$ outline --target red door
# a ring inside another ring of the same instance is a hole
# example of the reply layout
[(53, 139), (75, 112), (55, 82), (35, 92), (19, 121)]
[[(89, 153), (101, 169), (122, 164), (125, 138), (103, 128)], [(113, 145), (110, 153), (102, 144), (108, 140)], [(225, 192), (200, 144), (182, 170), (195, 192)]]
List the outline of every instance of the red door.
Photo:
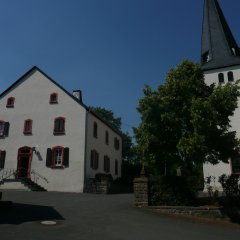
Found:
[(29, 178), (30, 176), (30, 167), (32, 156), (32, 148), (28, 147), (21, 147), (23, 148), (19, 148), (18, 152), (18, 156), (17, 173), (17, 178)]

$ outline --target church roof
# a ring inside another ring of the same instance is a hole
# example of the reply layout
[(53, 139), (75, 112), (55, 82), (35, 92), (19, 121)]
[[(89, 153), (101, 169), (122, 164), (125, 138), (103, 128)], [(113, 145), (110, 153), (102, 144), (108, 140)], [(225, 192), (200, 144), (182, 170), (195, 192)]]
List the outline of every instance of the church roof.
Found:
[(240, 65), (240, 51), (238, 46), (229, 27), (218, 2), (218, 0), (205, 0), (204, 7), (203, 27), (202, 32), (202, 38), (201, 61), (203, 70), (208, 70), (226, 67), (237, 65)]

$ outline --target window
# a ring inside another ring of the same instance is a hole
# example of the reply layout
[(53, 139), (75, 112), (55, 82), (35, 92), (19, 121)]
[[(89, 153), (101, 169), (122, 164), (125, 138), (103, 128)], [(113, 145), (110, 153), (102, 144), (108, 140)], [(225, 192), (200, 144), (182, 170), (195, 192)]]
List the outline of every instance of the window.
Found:
[(4, 137), (8, 136), (9, 130), (9, 125), (10, 127), (9, 122), (5, 122), (0, 120), (0, 136), (1, 138)]
[(220, 84), (224, 83), (224, 74), (223, 73), (219, 73), (218, 75), (218, 79)]
[(107, 130), (105, 133), (105, 142), (108, 146), (109, 144), (109, 132)]
[(11, 108), (15, 107), (14, 106), (15, 98), (14, 97), (10, 97), (7, 99), (7, 103), (6, 107)]
[(210, 61), (210, 58), (209, 51), (205, 52), (202, 56), (202, 63), (206, 63)]
[(232, 174), (240, 174), (240, 158), (235, 158), (237, 159), (233, 159), (231, 162), (232, 166)]
[(115, 175), (118, 175), (118, 160), (115, 160)]
[(96, 150), (92, 150), (91, 153), (91, 158), (90, 167), (95, 170), (98, 169), (99, 155), (97, 151)]
[(230, 82), (234, 81), (234, 78), (233, 73), (234, 72), (230, 71), (228, 73), (228, 81)]
[(98, 126), (96, 122), (94, 122), (93, 127), (93, 135), (96, 139), (98, 136)]
[(56, 168), (61, 168), (68, 167), (69, 165), (69, 148), (65, 148), (61, 146), (55, 146), (57, 147), (49, 148), (47, 150), (46, 165), (47, 167)]
[(119, 150), (120, 146), (120, 144), (119, 139), (115, 138), (114, 139), (114, 146), (116, 150)]
[(110, 170), (110, 159), (106, 154), (104, 157), (104, 170), (107, 174)]
[(0, 149), (0, 169), (3, 169), (5, 164), (6, 151), (1, 151)]
[(57, 104), (58, 102), (58, 94), (57, 93), (53, 93), (51, 94), (50, 95), (50, 104)]
[(59, 118), (55, 118), (54, 123), (54, 134), (57, 135), (61, 134), (65, 134), (65, 118), (61, 117), (57, 117)]
[(23, 133), (26, 134), (32, 134), (32, 120), (30, 119), (26, 119), (28, 120), (25, 120)]

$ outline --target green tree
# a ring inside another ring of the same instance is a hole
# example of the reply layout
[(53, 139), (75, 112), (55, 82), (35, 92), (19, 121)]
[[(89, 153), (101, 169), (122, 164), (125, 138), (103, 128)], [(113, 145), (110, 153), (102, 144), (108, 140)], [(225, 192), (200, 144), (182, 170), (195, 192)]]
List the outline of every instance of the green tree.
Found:
[(228, 162), (229, 157), (234, 157), (238, 153), (240, 142), (236, 137), (236, 133), (230, 130), (230, 121), (229, 117), (232, 116), (237, 106), (237, 98), (240, 97), (238, 84), (214, 85), (209, 86), (205, 84), (202, 70), (200, 66), (185, 60), (182, 64), (178, 65), (175, 69), (171, 69), (168, 74), (165, 83), (160, 85), (155, 92), (147, 85), (144, 89), (144, 96), (139, 102), (138, 110), (141, 116), (141, 123), (138, 128), (134, 129), (139, 151), (144, 165), (149, 168), (152, 173), (164, 174), (166, 171), (171, 174), (178, 166), (183, 166), (191, 172), (198, 166), (205, 162), (209, 162), (215, 164), (221, 161)]
[(121, 132), (121, 118), (119, 117), (115, 117), (115, 116), (112, 110), (108, 110), (104, 108), (100, 107), (90, 107), (90, 109), (98, 115), (104, 120), (113, 128), (118, 131)]

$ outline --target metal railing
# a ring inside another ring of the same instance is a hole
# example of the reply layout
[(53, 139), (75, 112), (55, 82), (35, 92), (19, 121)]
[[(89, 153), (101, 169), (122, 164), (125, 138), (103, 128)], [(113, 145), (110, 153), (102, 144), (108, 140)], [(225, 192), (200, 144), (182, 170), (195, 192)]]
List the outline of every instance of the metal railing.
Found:
[[(27, 179), (28, 177), (28, 169), (23, 168), (19, 168), (17, 169), (0, 169), (0, 183), (1, 183), (8, 179), (16, 180), (19, 179)], [(38, 183), (39, 180), (44, 180), (47, 184), (48, 182), (47, 178), (43, 176), (34, 170), (31, 170), (30, 173), (30, 178), (33, 182)]]
[(45, 181), (47, 183), (49, 183), (46, 177), (43, 176), (34, 170), (31, 170), (30, 174), (31, 176), (31, 180), (36, 183), (37, 183), (39, 179), (41, 179)]
[(4, 181), (6, 179), (15, 179), (16, 177), (16, 170), (14, 169), (0, 169), (0, 182)]

